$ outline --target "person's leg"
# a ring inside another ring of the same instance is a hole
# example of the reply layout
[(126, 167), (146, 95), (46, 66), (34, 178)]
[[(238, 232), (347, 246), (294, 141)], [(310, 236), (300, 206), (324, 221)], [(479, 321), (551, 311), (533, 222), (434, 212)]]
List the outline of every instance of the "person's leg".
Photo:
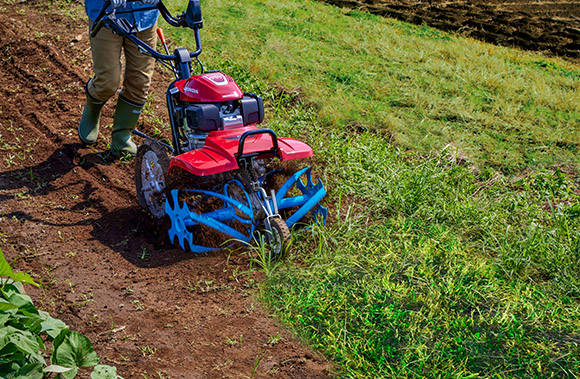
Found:
[[(136, 45), (127, 40), (124, 43), (124, 49), (126, 62), (126, 66), (123, 81), (123, 86), (120, 93), (121, 96), (130, 102), (137, 104), (145, 103), (148, 95), (149, 89), (155, 66), (155, 59), (145, 55), (140, 52)], [(157, 41), (157, 35), (156, 33), (157, 25), (154, 25), (153, 27), (137, 33), (138, 38), (153, 48), (155, 48)]]
[(106, 101), (115, 94), (119, 87), (121, 71), (121, 63), (120, 61), (123, 38), (113, 34), (109, 29), (102, 28), (95, 38), (90, 38), (91, 49), (93, 60), (93, 68), (94, 76), (85, 84), (86, 101), (78, 128), (79, 139), (85, 144), (94, 144), (98, 136), (101, 111)]
[[(124, 44), (124, 48), (126, 63), (122, 89), (120, 92), (115, 113), (113, 126), (112, 147), (113, 151), (118, 154), (124, 151), (135, 156), (137, 148), (131, 138), (131, 131), (137, 124), (142, 109), (146, 101), (150, 85), (154, 70), (155, 63), (154, 59), (141, 53), (135, 45), (127, 39)], [(139, 33), (136, 36), (150, 46), (155, 47), (157, 39), (155, 26)]]

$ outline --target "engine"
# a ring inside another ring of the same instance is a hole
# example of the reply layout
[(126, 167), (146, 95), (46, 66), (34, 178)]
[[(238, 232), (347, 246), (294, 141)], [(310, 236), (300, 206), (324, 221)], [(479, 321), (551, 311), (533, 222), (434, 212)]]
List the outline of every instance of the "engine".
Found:
[(198, 130), (204, 132), (242, 127), (248, 125), (262, 123), (264, 116), (264, 107), (262, 99), (258, 96), (253, 94), (245, 94), (241, 99), (237, 100), (220, 103), (200, 103), (187, 105), (186, 114), (187, 124), (189, 128)]
[(175, 93), (183, 106), (178, 108), (178, 112), (183, 112), (184, 128), (185, 135), (189, 142), (188, 151), (203, 147), (205, 139), (210, 131), (231, 129), (261, 123), (264, 118), (264, 106), (262, 98), (258, 95), (242, 92), (232, 78), (225, 74), (218, 72), (212, 72), (193, 76), (191, 78), (175, 82)]

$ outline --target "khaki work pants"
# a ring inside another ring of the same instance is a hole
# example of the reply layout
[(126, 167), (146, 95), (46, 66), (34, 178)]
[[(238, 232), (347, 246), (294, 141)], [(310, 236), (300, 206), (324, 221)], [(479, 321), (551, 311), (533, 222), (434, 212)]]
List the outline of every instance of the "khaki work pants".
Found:
[[(123, 51), (125, 58), (125, 68), (122, 88), (120, 94), (123, 98), (137, 105), (145, 103), (153, 74), (155, 63), (154, 59), (139, 52), (136, 45), (120, 36), (113, 34), (111, 30), (103, 27), (95, 37), (90, 39), (93, 62), (94, 75), (87, 84), (87, 90), (91, 97), (100, 101), (106, 101), (113, 96), (119, 88), (122, 68), (121, 57)], [(137, 33), (137, 37), (155, 49), (157, 40), (156, 30), (157, 25)]]

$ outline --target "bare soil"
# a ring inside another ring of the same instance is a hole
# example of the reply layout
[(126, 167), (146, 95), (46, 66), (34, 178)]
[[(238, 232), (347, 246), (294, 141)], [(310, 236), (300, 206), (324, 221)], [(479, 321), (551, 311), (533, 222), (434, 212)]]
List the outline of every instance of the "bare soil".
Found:
[(563, 57), (575, 62), (580, 62), (580, 1), (544, 0), (423, 0), (324, 0), (329, 3), (345, 7), (365, 10), (375, 14), (394, 18), (420, 25), (424, 24), (441, 30), (454, 32), (499, 45), (532, 50)]
[[(0, 198), (0, 246), (17, 271), (30, 270), (43, 285), (43, 289), (27, 288), (36, 304), (91, 339), (102, 363), (116, 366), (123, 378), (210, 378), (229, 377), (324, 378), (329, 376), (331, 365), (299, 342), (260, 306), (256, 298), (258, 274), (248, 275), (249, 265), (247, 255), (221, 252), (199, 255), (188, 254), (165, 244), (155, 225), (139, 207), (135, 193), (133, 164), (106, 156), (114, 105), (112, 100), (104, 110), (102, 139), (92, 148), (83, 148), (79, 145), (76, 130), (84, 101), (83, 85), (92, 73), (86, 19), (81, 2), (65, 5), (76, 18), (60, 15), (53, 2), (37, 1), (0, 3)], [(153, 102), (158, 117), (165, 117), (163, 89), (169, 82), (160, 72), (154, 77)], [(140, 130), (153, 133), (153, 115), (142, 116)]]
[[(249, 265), (247, 255), (220, 252), (200, 255), (186, 254), (165, 244), (155, 225), (138, 206), (134, 187), (132, 163), (112, 159), (106, 154), (114, 105), (112, 101), (105, 107), (100, 141), (90, 149), (79, 146), (76, 130), (84, 101), (83, 86), (92, 73), (86, 20), (80, 2), (62, 6), (75, 17), (67, 16), (56, 10), (56, 4), (41, 0), (0, 2), (0, 213), (0, 246), (16, 270), (30, 270), (43, 285), (42, 289), (29, 288), (29, 292), (39, 306), (91, 339), (103, 363), (117, 366), (120, 375), (126, 378), (178, 378), (251, 377), (255, 368), (255, 377), (298, 378), (325, 378), (332, 372), (331, 364), (299, 342), (260, 306), (256, 298), (258, 274), (248, 275)], [(491, 42), (542, 51), (579, 60), (580, 4), (576, 2), (536, 1), (434, 1), (327, 0), (338, 5), (365, 9), (372, 12), (462, 33)], [(165, 118), (163, 94), (167, 79), (160, 71), (154, 78), (153, 100), (155, 117)], [(156, 121), (149, 112), (143, 117), (139, 129), (152, 134)]]

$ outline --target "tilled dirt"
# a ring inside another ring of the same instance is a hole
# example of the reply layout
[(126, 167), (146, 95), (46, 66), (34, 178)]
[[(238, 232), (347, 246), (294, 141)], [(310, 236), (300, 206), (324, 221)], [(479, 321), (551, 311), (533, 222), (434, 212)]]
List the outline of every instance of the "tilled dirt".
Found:
[[(255, 297), (257, 274), (248, 275), (248, 256), (221, 252), (203, 255), (189, 255), (163, 244), (155, 226), (138, 206), (135, 194), (132, 163), (112, 159), (106, 154), (114, 106), (112, 102), (105, 107), (100, 141), (92, 148), (81, 148), (75, 133), (84, 99), (83, 85), (92, 73), (86, 21), (81, 4), (36, 1), (0, 2), (0, 221), (0, 248), (17, 270), (30, 270), (44, 285), (42, 290), (29, 287), (29, 292), (38, 305), (91, 339), (103, 363), (117, 366), (120, 375), (126, 378), (178, 378), (251, 377), (255, 369), (255, 377), (317, 378), (330, 376), (331, 365), (299, 343), (260, 307)], [(353, 7), (461, 33), (499, 44), (517, 46), (579, 60), (580, 6), (578, 2), (535, 1), (433, 1), (327, 0), (335, 4)], [(153, 134), (158, 117), (165, 118), (163, 94), (168, 79), (159, 73), (154, 78), (153, 101), (156, 117), (146, 111), (139, 128)], [(58, 4), (74, 17), (62, 15), (54, 9)]]
[(365, 10), (375, 14), (386, 16), (421, 25), (425, 24), (441, 30), (454, 32), (499, 45), (538, 51), (567, 58), (576, 62), (580, 61), (580, 1), (544, 0), (476, 0), (472, 1), (462, 0), (429, 0), (425, 1), (409, 0), (325, 0), (326, 2), (340, 6)]
[[(86, 20), (81, 3), (61, 4), (73, 17), (59, 15), (53, 3), (38, 1), (0, 3), (0, 213), (0, 246), (16, 270), (29, 270), (44, 285), (42, 290), (27, 288), (37, 305), (90, 338), (103, 363), (116, 366), (123, 378), (208, 378), (231, 377), (321, 378), (329, 376), (330, 364), (310, 351), (283, 329), (260, 305), (255, 297), (258, 274), (250, 275), (247, 255), (220, 253), (191, 255), (163, 244), (154, 224), (139, 207), (135, 194), (133, 163), (111, 159), (106, 154), (114, 105), (107, 103), (102, 122), (103, 136), (93, 148), (83, 148), (79, 145), (76, 130), (84, 101), (83, 85), (92, 73)], [(164, 87), (170, 82), (160, 73), (156, 73), (153, 93), (156, 117), (164, 117)], [(156, 118), (148, 112), (142, 119), (140, 129), (153, 134)]]

